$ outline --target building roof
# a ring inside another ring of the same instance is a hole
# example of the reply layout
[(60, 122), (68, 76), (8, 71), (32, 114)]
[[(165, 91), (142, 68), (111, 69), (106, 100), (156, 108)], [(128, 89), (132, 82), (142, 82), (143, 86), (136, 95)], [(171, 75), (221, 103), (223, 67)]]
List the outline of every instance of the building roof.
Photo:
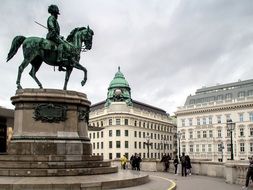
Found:
[(186, 100), (185, 105), (190, 105), (214, 101), (221, 101), (227, 99), (235, 99), (239, 97), (253, 96), (253, 78), (249, 80), (241, 81), (225, 84), (218, 85), (209, 87), (204, 87), (196, 90), (196, 91), (195, 95), (189, 95)]
[(1, 117), (14, 118), (14, 110), (13, 109), (9, 109), (1, 107), (0, 108), (0, 115)]
[[(167, 115), (166, 111), (161, 109), (147, 104), (134, 100), (132, 100), (133, 102), (133, 107), (134, 107), (148, 111), (155, 112), (153, 113), (158, 113), (163, 115)], [(93, 111), (104, 108), (105, 106), (106, 101), (102, 101), (92, 105), (91, 106), (90, 110)]]

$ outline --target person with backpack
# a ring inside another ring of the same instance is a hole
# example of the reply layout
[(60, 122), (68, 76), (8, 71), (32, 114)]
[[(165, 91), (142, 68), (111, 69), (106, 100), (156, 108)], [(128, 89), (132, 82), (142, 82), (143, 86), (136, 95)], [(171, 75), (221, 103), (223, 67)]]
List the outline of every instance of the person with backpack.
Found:
[(185, 177), (187, 176), (186, 169), (186, 157), (184, 152), (183, 151), (181, 158), (180, 156), (181, 166), (181, 170), (182, 176), (186, 176)]

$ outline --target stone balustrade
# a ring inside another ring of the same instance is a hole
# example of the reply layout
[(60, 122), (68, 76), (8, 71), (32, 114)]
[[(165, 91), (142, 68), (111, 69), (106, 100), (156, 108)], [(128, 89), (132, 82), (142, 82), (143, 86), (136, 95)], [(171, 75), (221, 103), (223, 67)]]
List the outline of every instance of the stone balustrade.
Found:
[[(201, 175), (215, 177), (224, 178), (225, 183), (238, 184), (242, 185), (245, 183), (247, 170), (248, 166), (248, 162), (246, 161), (228, 161), (223, 163), (221, 162), (202, 161), (196, 160), (192, 160), (191, 163), (192, 166), (191, 173), (197, 175)], [(141, 163), (141, 170), (144, 171), (157, 171), (161, 172), (165, 169), (163, 163), (157, 160), (143, 160)], [(173, 159), (170, 163), (169, 173), (174, 173), (174, 170)], [(120, 163), (119, 160), (113, 160), (112, 164), (120, 167)], [(178, 168), (178, 172), (180, 175), (181, 171), (181, 166), (179, 163)], [(129, 161), (127, 164), (129, 170), (131, 167)]]

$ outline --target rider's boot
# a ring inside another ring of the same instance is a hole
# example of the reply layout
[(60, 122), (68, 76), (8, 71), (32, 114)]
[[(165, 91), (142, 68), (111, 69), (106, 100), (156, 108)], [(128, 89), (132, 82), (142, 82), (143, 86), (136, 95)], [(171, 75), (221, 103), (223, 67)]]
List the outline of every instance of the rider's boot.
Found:
[(63, 44), (60, 44), (58, 47), (57, 51), (58, 50), (57, 54), (58, 52), (57, 61), (59, 64), (60, 64), (58, 70), (61, 71), (66, 71), (66, 68), (65, 70), (61, 64), (66, 61), (68, 60), (66, 59), (64, 59), (63, 56)]

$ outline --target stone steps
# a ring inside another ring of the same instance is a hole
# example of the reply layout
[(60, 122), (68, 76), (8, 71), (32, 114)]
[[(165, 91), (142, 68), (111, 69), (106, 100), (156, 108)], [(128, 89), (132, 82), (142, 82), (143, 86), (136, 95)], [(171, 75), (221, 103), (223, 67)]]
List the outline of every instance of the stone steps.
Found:
[(68, 168), (46, 169), (42, 168), (34, 169), (25, 168), (21, 169), (5, 168), (1, 168), (0, 171), (0, 176), (16, 176), (23, 177), (34, 176), (32, 177), (45, 176), (49, 177), (52, 176), (71, 176), (86, 175), (90, 175), (105, 174), (114, 173), (118, 171), (118, 167), (116, 166), (108, 166), (110, 167), (106, 167), (86, 168)]
[(57, 162), (64, 161), (101, 161), (103, 160), (103, 156), (95, 155), (0, 155), (0, 162), (5, 161), (36, 161), (40, 162), (53, 161)]
[(0, 161), (0, 169), (12, 168), (13, 169), (31, 169), (29, 168), (37, 169), (56, 169), (67, 168), (65, 169), (71, 168), (69, 169), (76, 168), (88, 168), (103, 167), (107, 167), (111, 166), (111, 162), (107, 161), (81, 161), (63, 162), (45, 162), (37, 161), (39, 162), (21, 161)]

